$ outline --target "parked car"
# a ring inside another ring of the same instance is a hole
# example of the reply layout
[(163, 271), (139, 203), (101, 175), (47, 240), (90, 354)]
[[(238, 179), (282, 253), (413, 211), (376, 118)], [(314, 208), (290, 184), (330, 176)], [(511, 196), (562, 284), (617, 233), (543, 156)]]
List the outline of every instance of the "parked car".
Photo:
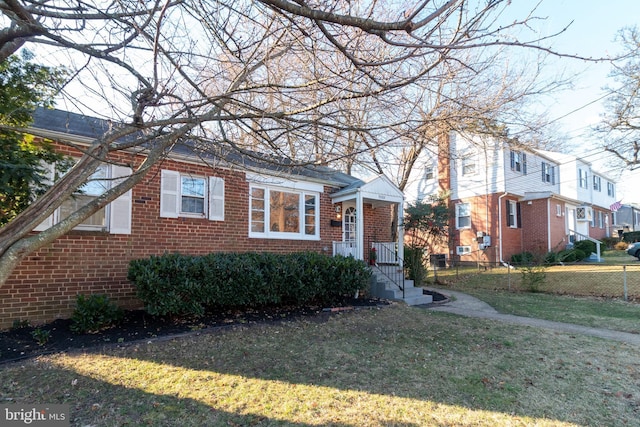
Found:
[(627, 251), (628, 254), (637, 257), (640, 261), (640, 242), (634, 242), (636, 243), (632, 243), (628, 246)]

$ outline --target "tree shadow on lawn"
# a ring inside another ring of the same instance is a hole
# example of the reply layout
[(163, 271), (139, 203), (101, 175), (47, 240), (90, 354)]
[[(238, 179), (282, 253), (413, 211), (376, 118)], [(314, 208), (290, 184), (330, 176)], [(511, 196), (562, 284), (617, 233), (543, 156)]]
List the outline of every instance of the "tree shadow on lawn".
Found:
[[(0, 371), (0, 394), (4, 404), (70, 404), (69, 423), (73, 426), (108, 426), (143, 425), (175, 427), (225, 426), (285, 425), (297, 427), (310, 427), (315, 424), (302, 423), (272, 419), (262, 414), (250, 414), (220, 410), (197, 400), (168, 394), (145, 392), (139, 388), (111, 384), (46, 362), (39, 363), (30, 361), (18, 368), (26, 375), (11, 376), (11, 371)], [(348, 426), (336, 422), (335, 426)]]
[[(490, 411), (490, 415), (479, 419), (490, 425), (497, 419), (508, 422), (528, 416), (533, 424), (550, 416), (560, 421), (588, 425), (609, 420), (600, 408), (592, 409), (584, 404), (603, 397), (585, 387), (577, 389), (570, 380), (573, 366), (558, 366), (555, 360), (567, 357), (562, 351), (579, 352), (590, 345), (589, 339), (572, 337), (556, 356), (539, 357), (534, 364), (530, 356), (523, 355), (512, 326), (430, 312), (420, 308), (393, 306), (388, 308), (373, 308), (272, 323), (248, 323), (226, 328), (200, 330), (178, 337), (148, 340), (57, 357), (25, 365), (38, 371), (34, 379), (54, 371), (60, 375), (52, 380), (40, 379), (30, 386), (43, 382), (64, 391), (78, 375), (90, 383), (82, 393), (71, 391), (51, 403), (77, 402), (79, 414), (88, 417), (94, 416), (91, 401), (110, 402), (101, 414), (116, 413), (121, 405), (127, 412), (121, 418), (138, 420), (137, 398), (145, 417), (160, 417), (151, 425), (164, 425), (159, 418), (179, 419), (193, 407), (197, 417), (205, 418), (204, 425), (216, 425), (208, 422), (209, 411), (238, 425), (307, 425), (289, 421), (278, 406), (300, 405), (290, 411), (313, 411), (314, 395), (330, 397), (326, 406), (340, 406), (344, 412), (356, 406), (362, 413), (331, 425), (349, 425), (355, 419), (379, 420), (368, 425), (424, 425), (425, 419), (440, 424), (430, 413), (459, 411), (461, 417), (473, 417), (479, 411)], [(524, 350), (554, 353), (553, 340), (559, 340), (557, 333), (527, 330), (521, 340), (526, 343), (548, 342), (553, 344)], [(550, 390), (534, 386), (541, 374), (553, 376), (562, 367), (569, 390)], [(537, 399), (530, 392), (538, 393), (538, 398), (556, 401), (550, 394), (563, 395), (561, 404), (556, 406), (528, 405), (520, 402)], [(362, 412), (367, 402), (375, 402), (375, 413)], [(505, 367), (513, 362), (519, 373), (511, 375)], [(99, 387), (106, 387), (113, 396), (105, 400)], [(244, 407), (255, 408), (252, 415), (241, 415)], [(629, 417), (629, 409), (617, 417)], [(571, 413), (557, 408), (574, 408)], [(143, 369), (146, 374), (138, 374), (135, 369)]]

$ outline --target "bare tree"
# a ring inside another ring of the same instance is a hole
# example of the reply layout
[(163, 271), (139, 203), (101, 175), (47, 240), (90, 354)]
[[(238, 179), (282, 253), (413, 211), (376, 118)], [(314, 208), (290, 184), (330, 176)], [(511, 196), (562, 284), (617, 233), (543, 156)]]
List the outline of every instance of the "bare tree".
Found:
[[(329, 130), (334, 136), (333, 159), (363, 151), (350, 143), (366, 133), (375, 135), (379, 145), (392, 141), (383, 129), (387, 123), (359, 126), (351, 121), (362, 112), (353, 102), (392, 97), (399, 89), (422, 82), (438, 65), (458, 61), (451, 53), (494, 46), (520, 45), (546, 50), (538, 41), (522, 43), (509, 37), (509, 29), (525, 25), (530, 17), (501, 26), (494, 19), (511, 1), (497, 0), (478, 3), (465, 0), (417, 1), (408, 7), (405, 2), (358, 1), (218, 0), (159, 0), (148, 2), (129, 2), (0, 0), (3, 27), (0, 31), (0, 61), (25, 45), (54, 65), (65, 64), (72, 76), (59, 102), (74, 110), (111, 119), (114, 127), (82, 150), (83, 156), (72, 169), (20, 215), (0, 229), (0, 286), (24, 256), (61, 236), (141, 181), (152, 166), (163, 159), (177, 141), (187, 139), (200, 140), (215, 148), (244, 152), (258, 148), (282, 155), (301, 145), (317, 132)], [(87, 181), (100, 164), (127, 150), (143, 150), (147, 158), (127, 178), (41, 233), (30, 233)], [(379, 108), (371, 113), (372, 118), (381, 113)], [(314, 155), (326, 150), (317, 148)]]
[(623, 46), (625, 54), (623, 63), (615, 63), (610, 75), (618, 85), (611, 87), (604, 88), (610, 93), (605, 102), (607, 110), (603, 115), (601, 123), (595, 128), (595, 133), (603, 142), (603, 149), (612, 154), (615, 160), (613, 167), (634, 169), (640, 166), (640, 34), (637, 27), (622, 29), (619, 34), (619, 39)]

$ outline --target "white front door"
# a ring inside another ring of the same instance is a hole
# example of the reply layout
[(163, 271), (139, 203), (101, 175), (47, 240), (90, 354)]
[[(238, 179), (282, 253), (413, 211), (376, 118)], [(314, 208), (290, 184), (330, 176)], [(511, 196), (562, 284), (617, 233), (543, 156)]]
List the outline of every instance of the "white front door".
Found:
[(356, 249), (357, 247), (357, 242), (356, 211), (355, 207), (347, 207), (343, 215), (343, 241), (345, 244), (345, 249), (347, 252), (347, 256), (351, 255), (351, 256), (355, 257), (357, 253)]

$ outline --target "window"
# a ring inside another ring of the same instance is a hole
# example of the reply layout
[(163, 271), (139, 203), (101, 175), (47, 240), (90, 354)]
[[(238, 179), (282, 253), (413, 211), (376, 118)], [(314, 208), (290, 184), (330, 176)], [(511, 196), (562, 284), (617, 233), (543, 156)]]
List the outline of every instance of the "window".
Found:
[(181, 213), (186, 213), (205, 214), (205, 178), (196, 178), (181, 176)]
[(562, 206), (560, 204), (556, 204), (556, 215), (557, 217), (561, 217), (562, 215)]
[(527, 174), (526, 159), (526, 154), (521, 152), (515, 151), (510, 151), (511, 171), (519, 172), (525, 175)]
[(202, 217), (219, 221), (224, 220), (224, 179), (217, 177), (203, 177), (181, 174), (175, 171), (161, 170), (161, 179), (160, 216), (165, 218), (190, 217)]
[[(41, 231), (64, 219), (102, 194), (118, 183), (118, 179), (131, 175), (131, 168), (110, 164), (101, 164), (83, 186), (71, 197), (63, 202), (55, 212), (41, 224), (33, 230)], [(75, 229), (80, 230), (108, 231), (112, 234), (131, 234), (131, 209), (132, 205), (131, 190), (129, 190), (76, 226)], [(54, 165), (45, 165), (50, 172), (52, 182), (53, 181)]]
[[(105, 192), (108, 188), (108, 165), (100, 165), (87, 182), (79, 190), (76, 194), (69, 199), (63, 202), (59, 209), (60, 219), (64, 219), (80, 208), (87, 204)], [(106, 229), (107, 212), (104, 207), (77, 226), (78, 229), (95, 229), (99, 230)]]
[(604, 227), (604, 215), (602, 211), (598, 211), (598, 225), (600, 229), (603, 229)]
[(607, 182), (607, 195), (611, 197), (615, 197), (615, 191), (614, 184), (610, 182)]
[(318, 206), (319, 194), (311, 191), (301, 191), (269, 186), (252, 185), (250, 189), (250, 237), (284, 238), (303, 239), (315, 239), (319, 238), (318, 216), (319, 212)]
[(596, 191), (601, 192), (601, 177), (594, 175), (593, 178), (593, 189)]
[(545, 162), (542, 162), (542, 181), (547, 183), (554, 184), (555, 184), (555, 166)]
[(464, 176), (475, 175), (477, 172), (477, 156), (473, 154), (472, 155), (468, 155), (462, 158), (461, 163), (462, 175)]
[(584, 170), (580, 168), (578, 169), (579, 181), (579, 187), (587, 189), (588, 188), (587, 179), (587, 172)]
[(426, 180), (430, 180), (434, 179), (435, 175), (434, 174), (434, 167), (432, 166), (426, 166), (424, 172), (424, 179)]
[(507, 200), (506, 203), (507, 219), (507, 223), (508, 227), (513, 228), (520, 228), (520, 203), (512, 200)]
[(456, 229), (468, 228), (472, 227), (471, 226), (471, 209), (470, 204), (466, 203), (460, 203), (455, 205), (456, 213)]

